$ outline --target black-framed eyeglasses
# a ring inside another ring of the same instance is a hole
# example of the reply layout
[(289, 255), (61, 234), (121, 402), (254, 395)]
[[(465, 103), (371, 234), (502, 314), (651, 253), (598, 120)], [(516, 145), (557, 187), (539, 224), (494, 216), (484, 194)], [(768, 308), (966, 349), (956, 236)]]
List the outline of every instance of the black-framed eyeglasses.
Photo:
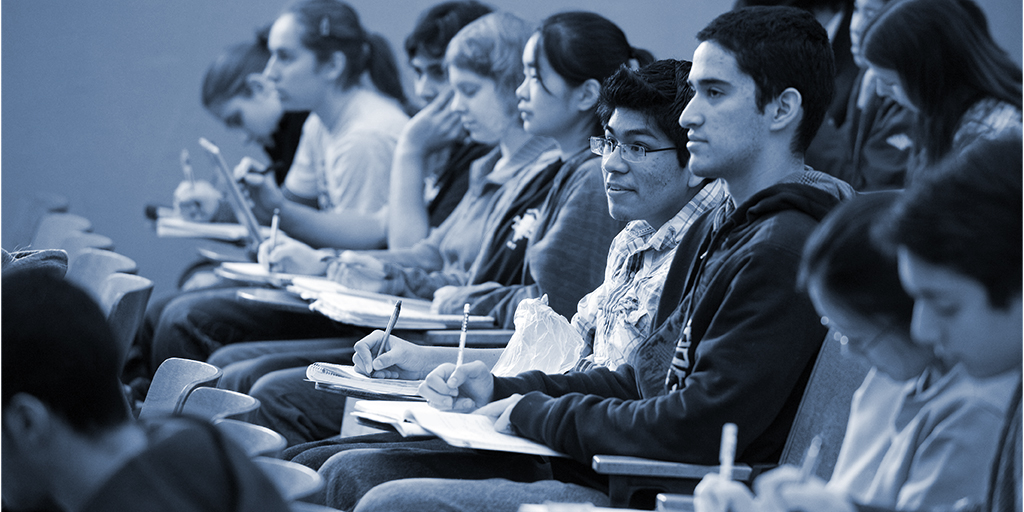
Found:
[(609, 156), (614, 152), (617, 147), (622, 149), (621, 155), (624, 160), (635, 163), (641, 162), (645, 158), (647, 153), (659, 152), (678, 149), (673, 147), (654, 149), (649, 149), (639, 145), (633, 144), (624, 144), (609, 138), (595, 136), (590, 138), (590, 147), (592, 152), (603, 157)]

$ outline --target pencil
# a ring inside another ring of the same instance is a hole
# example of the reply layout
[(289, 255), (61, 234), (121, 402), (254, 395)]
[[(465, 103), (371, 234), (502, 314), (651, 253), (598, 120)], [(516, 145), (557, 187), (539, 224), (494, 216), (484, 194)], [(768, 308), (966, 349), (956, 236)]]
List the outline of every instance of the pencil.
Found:
[(395, 307), (385, 330), (384, 334), (378, 347), (378, 351), (374, 358), (378, 358), (385, 353), (388, 349), (387, 347), (390, 335), (398, 319), (401, 308), (402, 302), (400, 299), (395, 302)]
[(270, 247), (268, 253), (272, 251), (276, 247), (277, 237), (279, 229), (279, 216), (280, 210), (277, 208), (275, 208), (273, 214), (271, 224)]
[(470, 304), (464, 304), (463, 312), (464, 312), (459, 343), (459, 346), (456, 364), (456, 368), (462, 365), (464, 360), (464, 355), (467, 333), (468, 321), (470, 310)]
[(802, 483), (808, 481), (811, 476), (815, 471), (820, 451), (822, 441), (820, 436), (815, 436), (809, 445), (802, 463), (800, 474)]
[(186, 178), (190, 183), (193, 189), (195, 188), (195, 179), (193, 170), (190, 163), (190, 157), (189, 153), (187, 149), (183, 149), (180, 156), (180, 163), (184, 174)]
[(720, 450), (720, 477), (731, 480), (734, 463), (737, 438), (737, 425), (732, 423), (725, 423), (722, 429), (722, 436)]

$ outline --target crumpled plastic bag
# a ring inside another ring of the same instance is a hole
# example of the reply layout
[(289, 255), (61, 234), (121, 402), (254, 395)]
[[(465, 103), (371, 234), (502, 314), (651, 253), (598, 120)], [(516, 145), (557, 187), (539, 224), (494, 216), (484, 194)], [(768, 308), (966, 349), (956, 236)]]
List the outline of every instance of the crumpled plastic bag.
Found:
[(538, 370), (548, 373), (562, 373), (572, 368), (579, 358), (585, 342), (580, 335), (563, 316), (553, 311), (548, 305), (548, 299), (546, 294), (537, 299), (525, 299), (520, 302), (514, 315), (515, 331), (492, 370), (492, 374), (505, 377), (531, 370)]

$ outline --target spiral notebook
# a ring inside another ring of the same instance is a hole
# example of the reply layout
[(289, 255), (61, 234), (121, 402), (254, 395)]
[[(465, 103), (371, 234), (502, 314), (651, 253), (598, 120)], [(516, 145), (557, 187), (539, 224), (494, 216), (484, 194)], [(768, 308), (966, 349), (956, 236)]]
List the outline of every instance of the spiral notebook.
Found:
[(412, 380), (372, 378), (357, 372), (353, 365), (344, 365), (322, 362), (317, 362), (307, 366), (306, 378), (324, 389), (342, 391), (348, 395), (363, 398), (386, 398), (408, 400), (424, 400), (419, 396), (418, 391), (421, 380)]

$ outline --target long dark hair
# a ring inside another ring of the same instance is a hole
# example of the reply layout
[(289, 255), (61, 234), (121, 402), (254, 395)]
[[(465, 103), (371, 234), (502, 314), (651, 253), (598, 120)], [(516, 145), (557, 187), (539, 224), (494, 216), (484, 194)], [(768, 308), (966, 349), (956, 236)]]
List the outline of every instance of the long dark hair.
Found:
[(917, 107), (920, 133), (919, 142), (928, 153), (928, 163), (936, 163), (950, 151), (955, 132), (964, 113), (978, 100), (989, 97), (1021, 107), (1022, 71), (990, 36), (984, 14), (971, 0), (904, 0), (890, 3), (867, 28), (863, 41), (863, 57), (876, 66), (893, 70), (898, 74), (909, 100)]
[(367, 32), (362, 26), (357, 13), (351, 6), (338, 0), (303, 0), (289, 6), (285, 12), (292, 14), (304, 30), (301, 39), (303, 45), (315, 53), (319, 62), (327, 62), (335, 52), (343, 52), (346, 58), (346, 71), (339, 79), (339, 85), (348, 88), (358, 83), (363, 72), (368, 72), (373, 83), (380, 92), (394, 98), (404, 105), (406, 101), (395, 57), (386, 39), (379, 34)]

